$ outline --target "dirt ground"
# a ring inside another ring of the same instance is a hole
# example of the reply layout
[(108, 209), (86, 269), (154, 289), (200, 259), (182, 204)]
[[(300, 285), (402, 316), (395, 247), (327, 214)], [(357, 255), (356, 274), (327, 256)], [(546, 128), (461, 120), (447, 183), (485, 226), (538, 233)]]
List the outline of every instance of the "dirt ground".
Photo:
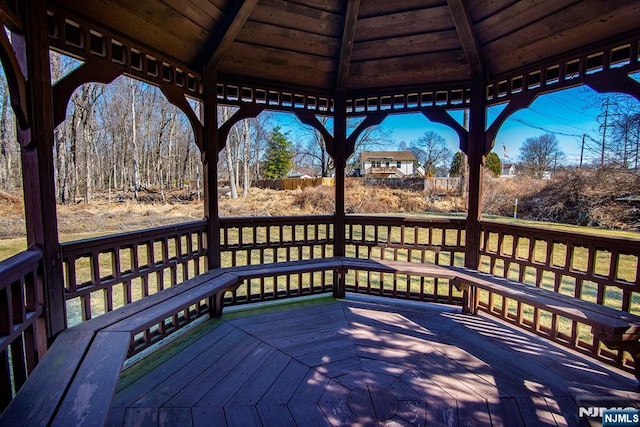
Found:
[[(570, 173), (550, 181), (523, 179), (507, 180), (485, 178), (483, 213), (511, 217), (515, 198), (519, 200), (518, 218), (611, 229), (640, 231), (640, 207), (638, 203), (620, 201), (620, 197), (629, 194), (640, 194), (640, 177), (608, 171)], [(203, 202), (190, 193), (180, 192), (165, 194), (160, 198), (158, 192), (141, 193), (141, 202), (132, 201), (132, 194), (120, 194), (112, 199), (97, 194), (93, 202), (57, 206), (59, 231), (62, 241), (80, 234), (98, 235), (143, 229), (201, 219), (205, 216)], [(328, 185), (290, 191), (251, 188), (246, 198), (230, 199), (228, 189), (220, 188), (219, 213), (224, 217), (309, 215), (314, 214), (331, 214), (334, 210), (334, 188)], [(419, 192), (363, 185), (359, 180), (346, 180), (345, 209), (347, 213), (383, 213), (465, 212), (465, 197), (450, 195), (432, 195)], [(18, 238), (25, 235), (24, 209), (21, 196), (0, 191), (0, 239)]]
[[(205, 216), (203, 200), (187, 200), (177, 197), (168, 197), (172, 202), (164, 203), (156, 201), (149, 202), (153, 198), (142, 195), (146, 202), (136, 203), (127, 197), (109, 202), (105, 197), (97, 197), (89, 204), (80, 202), (72, 205), (57, 205), (59, 232), (61, 236), (77, 234), (106, 234), (143, 229), (201, 219)], [(222, 217), (251, 216), (282, 216), (320, 214), (331, 214), (334, 209), (334, 187), (321, 186), (302, 190), (285, 191), (251, 188), (246, 198), (231, 199), (223, 188), (220, 192), (219, 210)], [(408, 212), (424, 212), (427, 206), (423, 194), (408, 191), (374, 188), (351, 184), (347, 186), (346, 207), (347, 212), (371, 213)], [(0, 191), (0, 239), (14, 238), (24, 236), (24, 208), (20, 197)]]

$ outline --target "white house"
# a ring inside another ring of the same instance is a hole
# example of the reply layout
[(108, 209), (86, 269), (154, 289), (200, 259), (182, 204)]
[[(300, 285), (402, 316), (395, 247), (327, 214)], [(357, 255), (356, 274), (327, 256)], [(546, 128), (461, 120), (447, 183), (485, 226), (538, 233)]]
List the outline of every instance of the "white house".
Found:
[(516, 175), (516, 171), (515, 164), (511, 163), (503, 163), (502, 166), (502, 172), (501, 177), (504, 178), (514, 178)]
[(397, 177), (412, 176), (414, 173), (414, 163), (416, 160), (415, 156), (409, 151), (364, 151), (360, 153), (359, 163), (361, 175), (365, 176), (388, 177)]

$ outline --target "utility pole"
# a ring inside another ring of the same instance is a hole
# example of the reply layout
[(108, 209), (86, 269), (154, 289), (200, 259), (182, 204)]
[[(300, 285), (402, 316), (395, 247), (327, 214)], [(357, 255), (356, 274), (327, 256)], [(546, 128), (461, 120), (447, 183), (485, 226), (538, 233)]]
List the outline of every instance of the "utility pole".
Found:
[[(602, 138), (601, 151), (601, 161), (600, 166), (604, 166), (604, 159), (606, 140), (606, 134), (608, 123), (609, 112), (610, 100), (611, 99), (607, 98), (604, 105), (605, 106), (604, 119), (604, 123), (600, 126), (603, 130)], [(598, 117), (598, 118), (602, 118), (602, 112)]]
[(582, 139), (581, 150), (580, 160), (579, 167), (580, 171), (582, 169), (583, 161), (583, 157), (585, 142), (586, 134), (583, 133)]

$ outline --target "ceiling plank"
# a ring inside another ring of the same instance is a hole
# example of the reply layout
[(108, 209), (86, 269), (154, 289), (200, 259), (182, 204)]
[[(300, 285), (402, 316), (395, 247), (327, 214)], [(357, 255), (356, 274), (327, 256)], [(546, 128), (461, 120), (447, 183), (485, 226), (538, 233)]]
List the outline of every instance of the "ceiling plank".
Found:
[(346, 89), (353, 48), (357, 20), (360, 4), (360, 0), (349, 0), (346, 13), (340, 55), (339, 60), (337, 78), (337, 89), (340, 90)]
[(469, 63), (470, 69), (473, 73), (482, 73), (483, 69), (482, 59), (478, 42), (474, 34), (471, 18), (462, 0), (448, 0), (448, 5), (464, 51), (466, 57)]
[(231, 14), (229, 18), (223, 22), (213, 39), (213, 43), (215, 47), (207, 62), (207, 66), (215, 69), (218, 65), (238, 35), (258, 1), (256, 0), (244, 0), (235, 12)]

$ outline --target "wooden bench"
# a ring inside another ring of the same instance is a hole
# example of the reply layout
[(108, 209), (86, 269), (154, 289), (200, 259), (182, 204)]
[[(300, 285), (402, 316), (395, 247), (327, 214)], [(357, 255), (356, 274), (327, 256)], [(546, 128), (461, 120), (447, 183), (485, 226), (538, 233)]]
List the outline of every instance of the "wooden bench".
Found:
[(611, 349), (619, 349), (629, 352), (634, 361), (636, 378), (640, 381), (640, 316), (635, 315), (608, 307), (523, 283), (462, 267), (447, 267), (455, 274), (454, 283), (460, 290), (467, 291), (469, 296), (466, 303), (468, 312), (477, 313), (479, 302), (477, 289), (482, 289), (578, 322), (590, 326), (593, 335)]
[(334, 271), (343, 277), (351, 269), (449, 279), (462, 292), (465, 299), (464, 311), (477, 313), (479, 288), (590, 325), (595, 336), (611, 348), (619, 348), (630, 352), (634, 359), (637, 377), (640, 382), (640, 317), (542, 289), (464, 268), (384, 260), (375, 260), (345, 257), (331, 257), (321, 259), (296, 261), (216, 269), (69, 329), (61, 333), (0, 418), (0, 425), (76, 425), (89, 423), (99, 425), (106, 423), (110, 407), (124, 362), (127, 356), (136, 350), (134, 339), (137, 334), (148, 332), (155, 325), (164, 325), (165, 320), (181, 312), (186, 313), (192, 305), (207, 298), (210, 317), (221, 316), (225, 293), (236, 289), (247, 279), (321, 271)]
[(209, 313), (212, 318), (222, 315), (224, 293), (234, 291), (246, 279), (305, 272), (337, 270), (341, 267), (341, 258), (335, 258), (246, 266), (213, 270), (188, 280), (178, 286), (172, 287), (85, 322), (61, 332), (45, 355), (0, 417), (0, 426), (31, 425), (104, 425), (107, 421), (108, 414), (125, 359), (135, 348), (135, 336), (181, 312), (187, 312), (191, 306), (204, 299), (209, 299)]

